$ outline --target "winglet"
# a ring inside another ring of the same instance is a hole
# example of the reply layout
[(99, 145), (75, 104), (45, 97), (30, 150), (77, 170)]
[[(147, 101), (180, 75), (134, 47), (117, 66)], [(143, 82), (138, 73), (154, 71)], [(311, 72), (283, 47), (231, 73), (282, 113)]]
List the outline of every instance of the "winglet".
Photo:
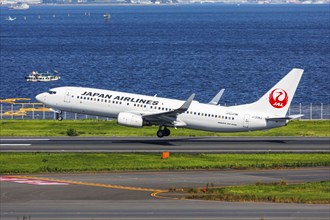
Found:
[(185, 102), (179, 109), (176, 110), (179, 110), (183, 112), (187, 110), (192, 102), (195, 96), (195, 93), (193, 93)]
[(217, 105), (218, 105), (221, 98), (225, 90), (226, 89), (221, 89), (219, 92), (208, 104)]

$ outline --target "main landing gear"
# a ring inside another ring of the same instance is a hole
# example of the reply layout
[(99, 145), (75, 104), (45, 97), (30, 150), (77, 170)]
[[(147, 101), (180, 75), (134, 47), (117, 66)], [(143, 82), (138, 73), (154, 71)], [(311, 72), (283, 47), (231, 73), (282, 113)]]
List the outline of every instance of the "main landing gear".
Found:
[(58, 111), (60, 112), (56, 112), (56, 119), (60, 121), (64, 120), (63, 119), (62, 114), (61, 116), (62, 112), (63, 111)]
[(157, 130), (157, 135), (160, 139), (161, 138), (165, 136), (169, 136), (170, 134), (170, 130), (166, 127), (165, 126), (162, 130), (162, 126), (160, 126), (158, 132)]

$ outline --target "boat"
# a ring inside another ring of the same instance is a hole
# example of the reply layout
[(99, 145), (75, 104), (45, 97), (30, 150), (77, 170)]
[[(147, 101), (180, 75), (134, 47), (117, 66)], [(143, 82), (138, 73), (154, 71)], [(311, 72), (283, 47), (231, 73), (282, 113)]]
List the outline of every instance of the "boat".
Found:
[(10, 16), (6, 17), (6, 20), (9, 21), (15, 21), (16, 19), (16, 17), (13, 17)]
[(105, 20), (110, 20), (111, 17), (110, 13), (105, 13), (103, 16)]
[(9, 9), (12, 10), (25, 10), (29, 9), (30, 6), (26, 3), (18, 2), (17, 3), (17, 4), (9, 6)]
[[(60, 79), (61, 77), (58, 75), (53, 74), (47, 71), (46, 73), (40, 73), (36, 71), (32, 71), (29, 75), (25, 77), (26, 81), (31, 82), (43, 82), (56, 81)], [(56, 73), (57, 73), (57, 71), (53, 71)]]

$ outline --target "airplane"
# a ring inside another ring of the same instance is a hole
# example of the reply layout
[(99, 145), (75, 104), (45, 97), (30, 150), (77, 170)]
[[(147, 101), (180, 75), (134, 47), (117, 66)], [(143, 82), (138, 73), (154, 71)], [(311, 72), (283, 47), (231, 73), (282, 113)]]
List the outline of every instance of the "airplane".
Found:
[(129, 93), (115, 91), (81, 87), (61, 87), (53, 88), (48, 91), (37, 95), (36, 99), (52, 109), (57, 115), (58, 120), (64, 119), (61, 115), (62, 111), (116, 118), (119, 125), (140, 128), (147, 126), (160, 126), (156, 134), (159, 138), (170, 135), (169, 127), (180, 128), (188, 128), (192, 129), (216, 132), (240, 132), (260, 130), (266, 130), (287, 125), (290, 120), (302, 117), (304, 115), (287, 115), (288, 110), (293, 97), (303, 73), (303, 69), (294, 68), (266, 93), (258, 100), (252, 103), (227, 107), (218, 105), (218, 103), (223, 93), (223, 89), (208, 103), (201, 103), (194, 100), (195, 94), (193, 94), (185, 101), (173, 99)]

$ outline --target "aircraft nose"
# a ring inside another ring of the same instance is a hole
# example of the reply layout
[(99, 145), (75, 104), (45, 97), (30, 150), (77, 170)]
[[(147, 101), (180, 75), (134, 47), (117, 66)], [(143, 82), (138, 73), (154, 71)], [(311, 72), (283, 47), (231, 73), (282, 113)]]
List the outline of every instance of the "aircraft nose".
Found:
[(45, 93), (40, 93), (42, 94), (39, 94), (35, 97), (37, 101), (42, 102), (43, 102), (45, 97)]

